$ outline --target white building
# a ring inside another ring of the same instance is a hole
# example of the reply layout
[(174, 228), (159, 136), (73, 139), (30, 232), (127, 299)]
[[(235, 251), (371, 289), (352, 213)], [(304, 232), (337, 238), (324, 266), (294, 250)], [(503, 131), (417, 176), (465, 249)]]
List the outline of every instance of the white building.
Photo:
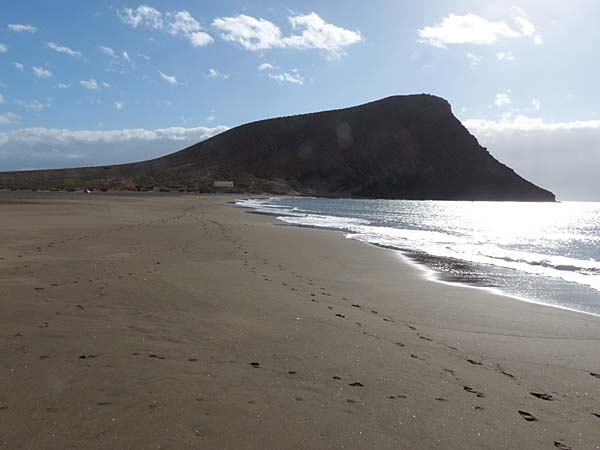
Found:
[(219, 180), (213, 182), (213, 187), (218, 188), (229, 188), (234, 187), (234, 183), (233, 181)]

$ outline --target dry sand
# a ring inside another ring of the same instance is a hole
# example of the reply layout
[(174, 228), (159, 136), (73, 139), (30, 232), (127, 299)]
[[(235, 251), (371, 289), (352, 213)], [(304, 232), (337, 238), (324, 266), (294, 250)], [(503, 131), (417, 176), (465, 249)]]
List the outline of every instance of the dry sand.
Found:
[(0, 194), (0, 448), (7, 449), (335, 449), (600, 449), (600, 319), (493, 295), (488, 292), (431, 282), (397, 253), (342, 238), (342, 234), (283, 226), (271, 217), (259, 216), (228, 204), (232, 197), (86, 194)]

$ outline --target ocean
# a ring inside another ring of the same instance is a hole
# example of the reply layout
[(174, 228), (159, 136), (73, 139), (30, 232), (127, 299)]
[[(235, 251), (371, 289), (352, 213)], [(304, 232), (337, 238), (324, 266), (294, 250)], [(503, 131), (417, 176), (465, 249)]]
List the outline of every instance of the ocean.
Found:
[(498, 290), (505, 294), (524, 300), (596, 315), (600, 315), (600, 203), (564, 202), (560, 203), (482, 202), (328, 199), (287, 197), (281, 198), (239, 200), (237, 204), (260, 212), (274, 215), (287, 224), (341, 231), (348, 238), (398, 250), (416, 263), (428, 267), (436, 280)]

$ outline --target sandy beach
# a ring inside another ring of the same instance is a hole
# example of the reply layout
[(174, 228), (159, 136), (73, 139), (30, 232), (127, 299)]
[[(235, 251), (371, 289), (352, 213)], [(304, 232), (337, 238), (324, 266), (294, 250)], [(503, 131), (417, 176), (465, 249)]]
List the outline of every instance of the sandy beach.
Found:
[(476, 289), (433, 282), (397, 252), (345, 239), (341, 233), (285, 226), (272, 217), (254, 214), (229, 203), (237, 197), (141, 194), (21, 193), (1, 192), (0, 203), (0, 448), (13, 450), (90, 449), (483, 449), (600, 449), (600, 318), (528, 303)]

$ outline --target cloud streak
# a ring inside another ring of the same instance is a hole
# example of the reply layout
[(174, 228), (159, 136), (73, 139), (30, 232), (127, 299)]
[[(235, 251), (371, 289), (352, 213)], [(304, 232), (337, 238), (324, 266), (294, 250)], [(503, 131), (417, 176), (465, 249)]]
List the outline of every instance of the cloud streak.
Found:
[(160, 77), (160, 78), (167, 82), (168, 83), (175, 86), (179, 85), (179, 83), (176, 78), (176, 77), (172, 75), (168, 75), (160, 71), (158, 72)]
[(174, 127), (150, 130), (141, 128), (137, 129), (107, 130), (102, 131), (41, 128), (24, 128), (0, 134), (0, 170), (20, 170), (28, 168), (53, 168), (113, 164), (145, 160), (176, 151), (225, 131), (229, 128), (224, 126), (190, 128)]
[(51, 49), (59, 53), (66, 54), (73, 57), (81, 57), (82, 53), (78, 51), (72, 50), (71, 48), (64, 46), (62, 46), (53, 42), (48, 42), (45, 44), (47, 48)]
[(7, 26), (10, 31), (17, 32), (24, 32), (33, 33), (37, 32), (37, 28), (34, 26), (27, 24), (10, 24)]

